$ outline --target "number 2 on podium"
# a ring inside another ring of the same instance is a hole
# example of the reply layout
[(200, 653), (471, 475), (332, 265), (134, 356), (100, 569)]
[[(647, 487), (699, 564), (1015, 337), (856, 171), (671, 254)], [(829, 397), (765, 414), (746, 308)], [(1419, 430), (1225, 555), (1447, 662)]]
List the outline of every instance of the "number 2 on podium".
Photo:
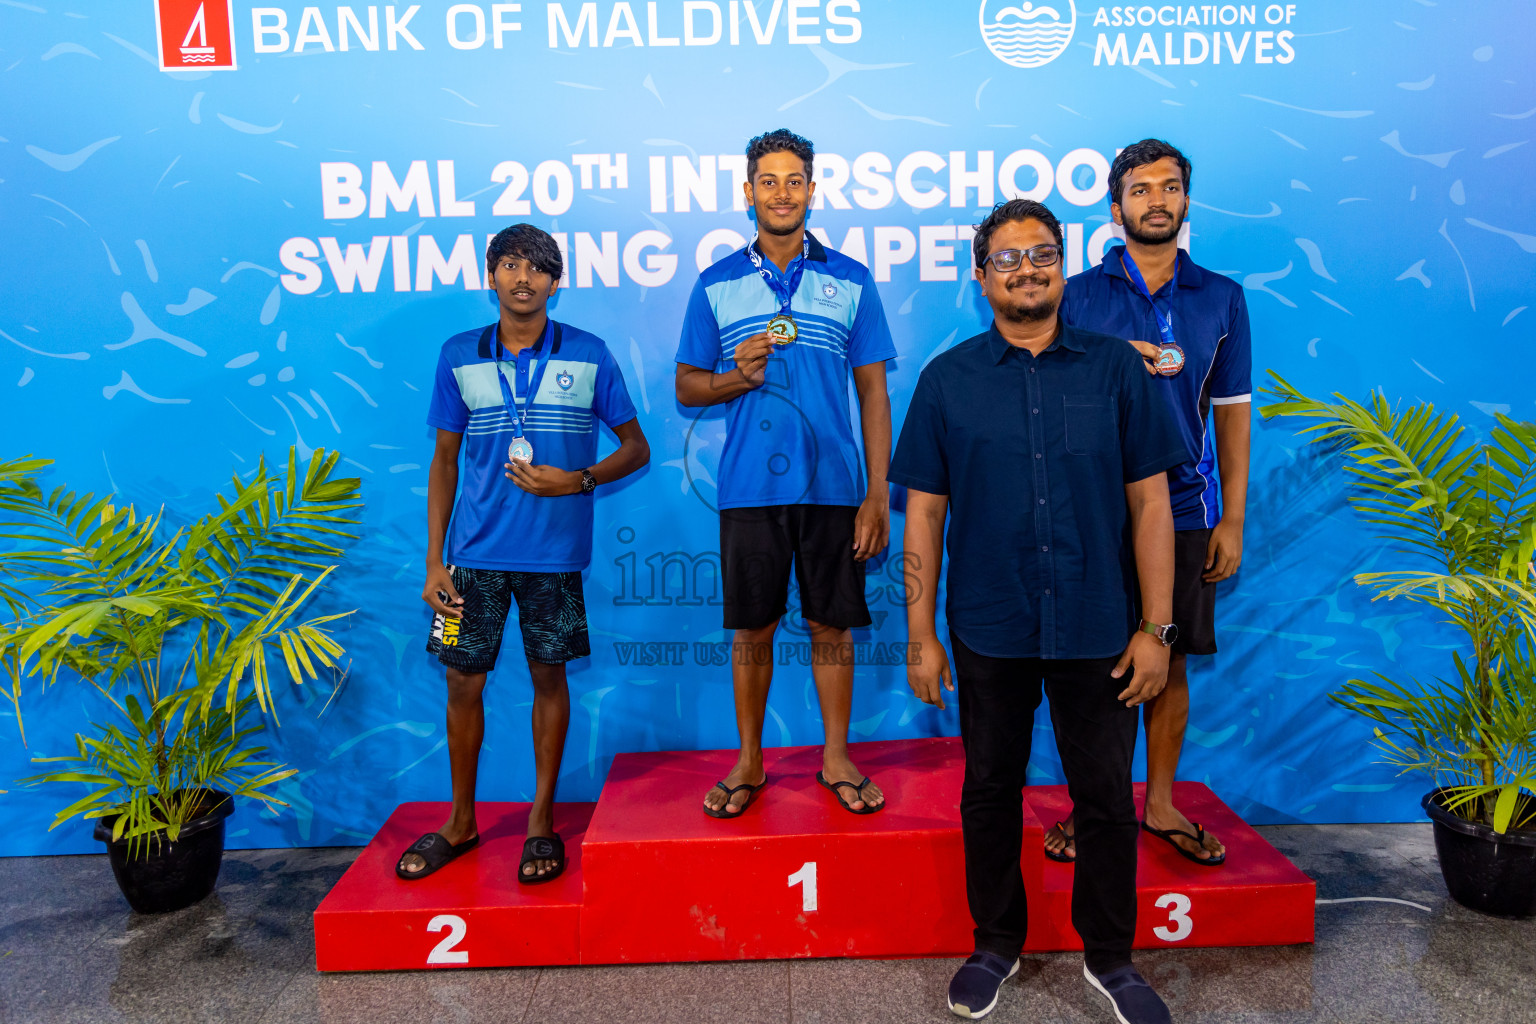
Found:
[(432, 933), (447, 930), (448, 934), (432, 949), (427, 958), (427, 964), (468, 964), (468, 951), (454, 949), (456, 945), (464, 939), (467, 932), (467, 924), (461, 916), (447, 914), (441, 914), (432, 918), (426, 927), (427, 932)]
[(788, 876), (788, 887), (792, 888), (798, 884), (802, 889), (802, 912), (814, 912), (818, 910), (817, 862), (806, 862), (795, 872)]

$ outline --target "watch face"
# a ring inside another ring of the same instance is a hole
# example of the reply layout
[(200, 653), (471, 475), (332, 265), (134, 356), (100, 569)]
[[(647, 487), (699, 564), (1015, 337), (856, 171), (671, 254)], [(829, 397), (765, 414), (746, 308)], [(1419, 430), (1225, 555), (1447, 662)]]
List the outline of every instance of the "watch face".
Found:
[(1176, 624), (1170, 624), (1163, 628), (1161, 638), (1165, 646), (1171, 646), (1176, 642), (1178, 635), (1178, 628)]

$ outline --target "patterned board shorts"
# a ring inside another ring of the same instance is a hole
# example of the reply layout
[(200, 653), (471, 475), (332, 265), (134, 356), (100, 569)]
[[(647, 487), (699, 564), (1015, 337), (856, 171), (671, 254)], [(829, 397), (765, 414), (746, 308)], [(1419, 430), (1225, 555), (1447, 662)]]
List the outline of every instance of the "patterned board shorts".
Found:
[(449, 567), (452, 580), (463, 601), (462, 618), (454, 619), (435, 613), (426, 649), (444, 665), (466, 673), (488, 672), (495, 667), (511, 602), (516, 600), (526, 660), (546, 664), (559, 664), (591, 654), (580, 572), (549, 573)]

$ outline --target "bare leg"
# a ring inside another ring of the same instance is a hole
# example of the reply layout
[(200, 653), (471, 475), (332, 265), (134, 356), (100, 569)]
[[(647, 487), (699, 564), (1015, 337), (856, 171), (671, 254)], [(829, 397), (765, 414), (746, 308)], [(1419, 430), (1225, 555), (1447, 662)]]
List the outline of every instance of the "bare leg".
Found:
[[(1189, 713), (1189, 698), (1186, 655), (1173, 654), (1170, 659), (1167, 685), (1163, 692), (1145, 705), (1144, 715), (1147, 737), (1148, 782), (1144, 819), (1153, 829), (1179, 829), (1195, 834), (1195, 827), (1173, 804), (1172, 786), (1176, 775)], [(1203, 848), (1190, 839), (1178, 836), (1172, 837), (1178, 845), (1202, 859), (1223, 855), (1225, 848), (1215, 837), (1207, 833)]]
[[(475, 816), (475, 796), (477, 781), (478, 758), (484, 733), (483, 691), (486, 681), (486, 673), (466, 674), (448, 667), (447, 682), (446, 736), (448, 744), (452, 785), (452, 808), (448, 820), (437, 831), (452, 844), (456, 845), (478, 834)], [(425, 868), (425, 861), (419, 854), (407, 853), (403, 862), (404, 870), (415, 873)]]
[[(760, 785), (764, 779), (761, 739), (773, 669), (772, 642), (778, 624), (777, 620), (767, 626), (750, 630), (735, 630), (732, 651), (732, 667), (734, 698), (740, 744), (738, 762), (724, 780), (727, 788), (745, 784)], [(727, 813), (738, 813), (748, 798), (748, 791), (742, 791), (727, 799), (725, 791), (713, 786), (704, 796), (704, 805), (713, 810), (727, 809)]]
[[(527, 837), (551, 837), (555, 834), (553, 816), (554, 799), (568, 726), (570, 709), (565, 664), (528, 663), (534, 691), (532, 714), (532, 731), (536, 773), (536, 790), (528, 821)], [(555, 867), (553, 860), (537, 860), (524, 868), (524, 876), (529, 877), (545, 874)]]
[[(865, 777), (849, 758), (847, 735), (850, 721), (854, 671), (851, 632), (807, 620), (812, 640), (813, 670), (824, 726), (823, 774), (829, 783), (846, 782), (859, 784)], [(862, 789), (862, 799), (853, 799), (853, 792), (845, 787), (839, 787), (840, 798), (855, 810), (878, 806), (885, 801), (879, 786), (872, 781)]]

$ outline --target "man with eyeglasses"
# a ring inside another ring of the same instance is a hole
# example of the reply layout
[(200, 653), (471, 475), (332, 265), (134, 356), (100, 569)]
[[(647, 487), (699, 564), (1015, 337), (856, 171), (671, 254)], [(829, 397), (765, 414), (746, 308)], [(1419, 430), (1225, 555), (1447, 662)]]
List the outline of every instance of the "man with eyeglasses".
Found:
[[(1125, 246), (1110, 248), (1098, 265), (1073, 277), (1066, 287), (1062, 316), (1073, 325), (1127, 339), (1144, 357), (1146, 371), (1174, 414), (1187, 459), (1168, 474), (1175, 525), (1175, 575), (1172, 620), (1178, 627), (1165, 691), (1145, 706), (1147, 787), (1142, 828), (1200, 866), (1215, 867), (1225, 863), (1225, 845), (1173, 805), (1173, 788), (1190, 709), (1186, 656), (1216, 654), (1215, 611), (1217, 584), (1236, 573), (1241, 563), (1248, 477), (1251, 397), (1251, 349), (1249, 319), (1242, 288), (1230, 278), (1198, 267), (1179, 246), (1179, 232), (1189, 208), (1190, 161), (1176, 148), (1162, 140), (1144, 139), (1120, 151), (1108, 176), (1111, 215), (1125, 233)], [(1075, 856), (1073, 820), (1069, 817), (1046, 832), (1045, 856), (1068, 862)]]
[[(974, 233), (975, 276), (996, 317), (989, 330), (936, 357), (920, 374), (890, 470), (890, 480), (909, 488), (904, 543), (916, 578), (909, 610), (909, 684), (919, 700), (943, 708), (943, 690), (957, 690), (966, 764), (960, 805), (969, 907), (975, 923), (975, 951), (949, 984), (949, 1006), (959, 1017), (978, 1018), (992, 1011), (1003, 981), (1017, 971), (1028, 923), (1021, 867), (1022, 800), (1036, 711), (1044, 690), (1077, 819), (1078, 869), (1073, 880), (1072, 920), (1085, 945), (1085, 977), (1126, 1024), (1161, 1024), (1170, 1020), (1166, 1006), (1132, 965), (1138, 830), (1130, 783), (1139, 706), (1162, 691), (1167, 673), (1173, 569), (1173, 524), (1165, 473), (1186, 457), (1171, 417), (1135, 352), (1124, 341), (1072, 327), (1057, 316), (1063, 290), (1061, 225), (1043, 204), (1018, 198), (996, 207)], [(936, 629), (935, 596), (946, 542), (950, 556), (946, 614), (954, 671)]]

